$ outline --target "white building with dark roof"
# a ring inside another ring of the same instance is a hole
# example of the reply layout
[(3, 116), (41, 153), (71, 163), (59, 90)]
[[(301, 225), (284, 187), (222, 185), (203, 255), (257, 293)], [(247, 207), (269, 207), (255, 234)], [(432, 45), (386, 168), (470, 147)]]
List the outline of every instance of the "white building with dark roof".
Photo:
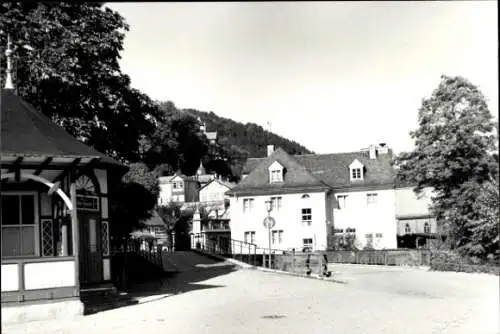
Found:
[(243, 180), (226, 194), (230, 195), (231, 216), (231, 238), (257, 244), (260, 248), (267, 248), (269, 240), (268, 232), (262, 223), (267, 214), (265, 202), (271, 200), (272, 207), (271, 216), (275, 219), (276, 223), (271, 232), (271, 243), (273, 249), (308, 248), (315, 250), (323, 250), (331, 248), (334, 234), (354, 233), (356, 237), (356, 246), (360, 248), (367, 247), (379, 249), (388, 248), (397, 248), (397, 238), (398, 230), (395, 212), (396, 205), (394, 184), (395, 172), (391, 165), (392, 151), (382, 144), (359, 152), (327, 154), (315, 154), (291, 156), (280, 148), (274, 150), (270, 145), (267, 158), (249, 159), (243, 170)]

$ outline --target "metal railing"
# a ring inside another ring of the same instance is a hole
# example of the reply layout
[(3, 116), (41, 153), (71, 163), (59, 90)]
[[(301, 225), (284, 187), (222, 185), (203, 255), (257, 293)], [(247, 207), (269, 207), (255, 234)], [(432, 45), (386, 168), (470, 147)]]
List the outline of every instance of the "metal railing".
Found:
[(206, 222), (202, 222), (201, 226), (201, 230), (204, 231), (230, 231), (230, 226), (228, 221), (210, 221)]
[(191, 234), (191, 248), (194, 250), (198, 250), (207, 253), (229, 258), (233, 258), (251, 265), (269, 267), (269, 253), (271, 253), (271, 268), (276, 268), (276, 260), (277, 256), (285, 254), (285, 250), (264, 248), (259, 247), (255, 244), (239, 240), (232, 239), (224, 236), (212, 236), (205, 233)]

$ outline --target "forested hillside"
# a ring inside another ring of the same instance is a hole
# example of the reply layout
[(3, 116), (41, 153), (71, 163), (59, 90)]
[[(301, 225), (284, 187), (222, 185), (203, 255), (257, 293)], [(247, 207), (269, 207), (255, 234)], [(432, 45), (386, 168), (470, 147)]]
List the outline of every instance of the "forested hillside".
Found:
[(248, 157), (266, 157), (267, 145), (272, 144), (283, 149), (291, 154), (307, 154), (312, 152), (295, 141), (289, 140), (278, 135), (271, 133), (255, 123), (248, 123), (244, 124), (230, 119), (221, 117), (212, 112), (205, 112), (192, 109), (185, 109), (181, 111), (191, 114), (196, 117), (200, 117), (202, 121), (206, 123), (207, 131), (217, 131), (220, 138), (228, 144), (236, 146), (247, 153)]

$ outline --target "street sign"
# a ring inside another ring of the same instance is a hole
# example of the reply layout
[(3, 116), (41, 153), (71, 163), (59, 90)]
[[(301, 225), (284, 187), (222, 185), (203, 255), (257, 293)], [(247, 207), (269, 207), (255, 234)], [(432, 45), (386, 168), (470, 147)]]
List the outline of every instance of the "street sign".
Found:
[(270, 229), (274, 227), (276, 223), (274, 218), (268, 216), (263, 220), (263, 224), (265, 228), (269, 228)]

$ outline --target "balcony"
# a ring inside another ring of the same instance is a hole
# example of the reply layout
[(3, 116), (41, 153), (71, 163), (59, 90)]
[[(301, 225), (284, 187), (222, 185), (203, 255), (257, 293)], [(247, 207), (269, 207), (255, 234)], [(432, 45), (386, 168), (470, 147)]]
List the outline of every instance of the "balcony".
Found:
[(208, 221), (210, 222), (206, 222), (202, 223), (201, 230), (203, 232), (230, 232), (229, 221)]

